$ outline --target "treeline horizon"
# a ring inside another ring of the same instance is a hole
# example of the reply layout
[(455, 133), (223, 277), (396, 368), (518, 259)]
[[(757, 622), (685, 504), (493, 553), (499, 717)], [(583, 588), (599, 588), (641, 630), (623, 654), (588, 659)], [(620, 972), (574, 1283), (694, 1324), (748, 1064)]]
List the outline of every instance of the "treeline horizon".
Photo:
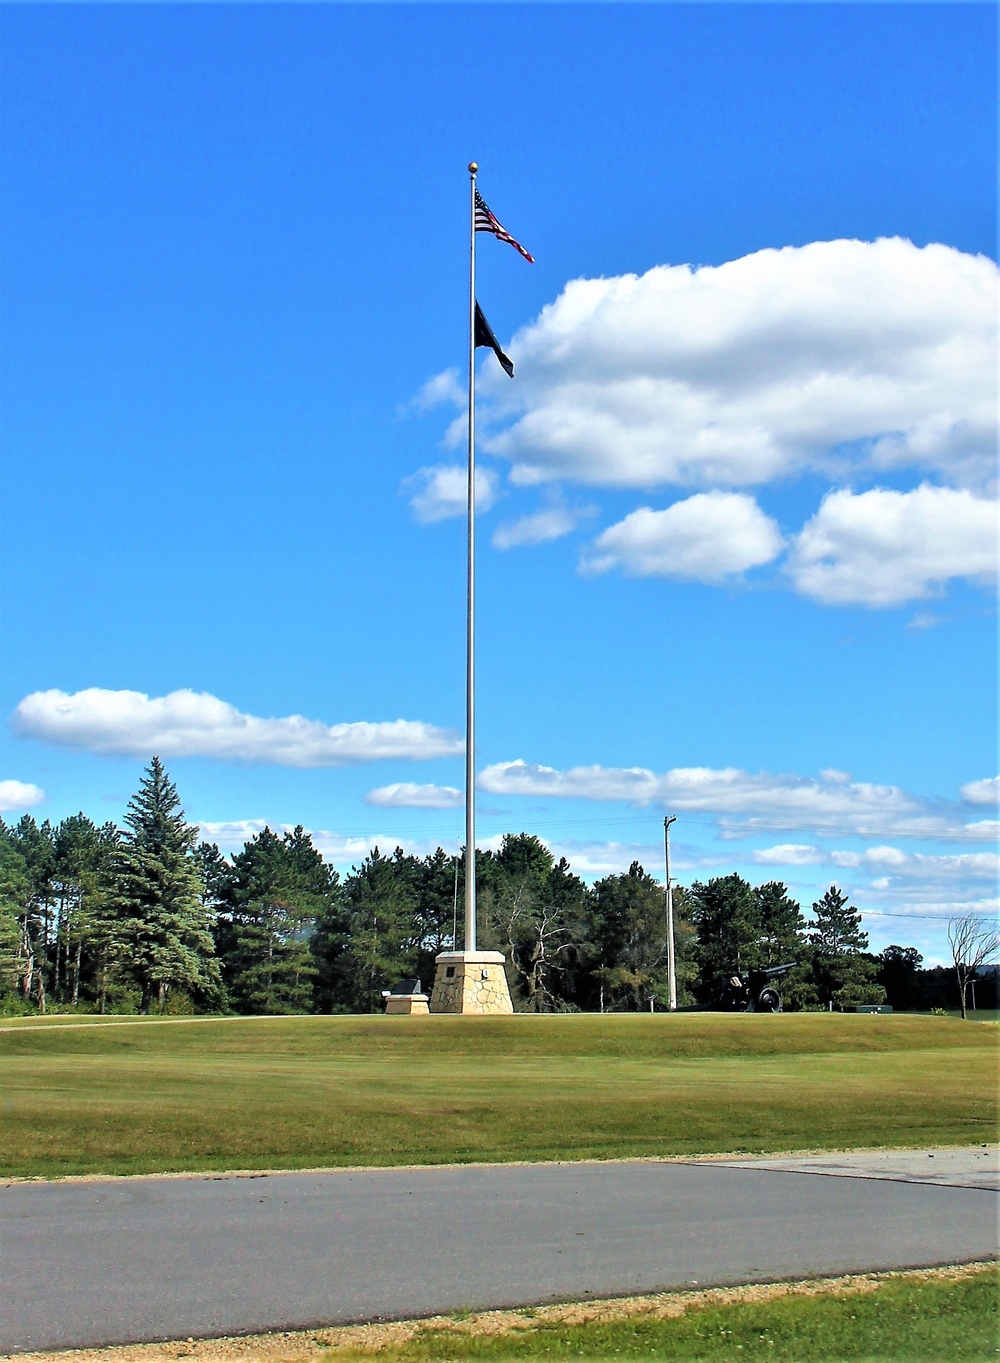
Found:
[[(187, 822), (175, 785), (154, 756), (120, 826), (110, 822), (99, 826), (82, 813), (54, 825), (26, 815), (12, 825), (0, 820), (0, 1010), (5, 1012), (188, 1013), (276, 1014), (381, 1012), (384, 991), (401, 978), (416, 977), (429, 989), (438, 952), (461, 947), (464, 862), (440, 848), (420, 859), (397, 848), (387, 857), (377, 847), (344, 878), (327, 863), (302, 826), (279, 835), (267, 827), (227, 857)], [(665, 888), (637, 862), (588, 886), (536, 836), (505, 834), (498, 852), (476, 850), (478, 946), (504, 952), (512, 998), (517, 1011), (637, 1011), (667, 1007), (668, 996)], [(845, 1009), (886, 1002), (900, 1010), (956, 1007), (959, 994), (953, 972), (940, 966), (925, 971), (916, 948), (893, 945), (873, 956), (858, 913), (834, 884), (811, 907), (809, 919), (779, 880), (755, 886), (734, 873), (673, 888), (678, 1005), (719, 1007), (732, 974), (796, 962), (779, 985), (786, 1009)], [(996, 1007), (996, 978), (983, 978), (981, 1006)]]

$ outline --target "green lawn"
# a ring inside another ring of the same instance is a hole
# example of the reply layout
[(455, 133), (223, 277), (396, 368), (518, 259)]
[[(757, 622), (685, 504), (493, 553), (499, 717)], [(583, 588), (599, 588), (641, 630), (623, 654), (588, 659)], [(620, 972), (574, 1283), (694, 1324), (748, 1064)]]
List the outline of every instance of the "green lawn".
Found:
[(979, 1142), (996, 1138), (998, 1029), (944, 1018), (837, 1014), (762, 1015), (666, 1014), (490, 1018), (322, 1017), (260, 1019), (104, 1021), (95, 1027), (74, 1019), (0, 1025), (0, 1169), (7, 1176), (489, 1161), (573, 1159)]
[(903, 1277), (881, 1282), (874, 1290), (786, 1296), (770, 1301), (691, 1305), (680, 1317), (663, 1318), (652, 1311), (625, 1319), (574, 1325), (533, 1320), (526, 1312), (513, 1329), (494, 1334), (464, 1332), (460, 1326), (425, 1327), (408, 1340), (373, 1352), (339, 1349), (326, 1355), (326, 1363), (372, 1360), (382, 1363), (436, 1363), (445, 1359), (489, 1363), (526, 1359), (658, 1359), (684, 1363), (750, 1363), (754, 1360), (784, 1360), (788, 1363), (980, 1363), (997, 1358), (999, 1320), (996, 1269), (986, 1268), (962, 1279)]

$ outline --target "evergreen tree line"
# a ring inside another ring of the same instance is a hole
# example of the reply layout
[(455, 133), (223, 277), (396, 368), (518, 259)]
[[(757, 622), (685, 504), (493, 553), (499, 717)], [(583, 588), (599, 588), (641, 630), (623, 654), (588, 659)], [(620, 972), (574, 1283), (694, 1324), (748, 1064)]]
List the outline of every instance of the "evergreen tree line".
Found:
[[(250, 1014), (381, 1011), (383, 991), (407, 975), (432, 983), (436, 953), (454, 948), (464, 896), (463, 860), (439, 849), (424, 858), (375, 850), (343, 880), (324, 860), (303, 827), (279, 835), (266, 828), (228, 859), (186, 822), (175, 785), (154, 757), (127, 809), (123, 827), (95, 824), (82, 813), (53, 826), (26, 815), (12, 827), (0, 821), (0, 1006), (8, 1011), (76, 1008), (100, 1012), (221, 1011)], [(535, 1011), (634, 1011), (667, 1005), (667, 962), (664, 887), (638, 864), (588, 886), (531, 834), (506, 835), (498, 852), (477, 852), (479, 946), (504, 951), (515, 1008)], [(673, 891), (679, 1003), (717, 1005), (734, 972), (796, 961), (781, 987), (786, 1007), (847, 1007), (886, 1000), (903, 1007), (931, 1006), (919, 953), (895, 945), (872, 957), (857, 914), (834, 885), (813, 905), (811, 922), (778, 881), (754, 887), (735, 874)]]

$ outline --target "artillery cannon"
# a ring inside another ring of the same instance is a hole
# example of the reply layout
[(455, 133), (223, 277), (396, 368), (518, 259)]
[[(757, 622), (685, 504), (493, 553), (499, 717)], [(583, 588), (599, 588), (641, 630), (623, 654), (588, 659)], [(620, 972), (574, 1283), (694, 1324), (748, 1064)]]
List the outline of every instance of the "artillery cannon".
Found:
[(730, 1011), (760, 1012), (771, 1013), (783, 1011), (780, 993), (772, 982), (782, 978), (796, 966), (797, 962), (767, 968), (757, 969), (733, 975), (727, 980), (724, 1005)]

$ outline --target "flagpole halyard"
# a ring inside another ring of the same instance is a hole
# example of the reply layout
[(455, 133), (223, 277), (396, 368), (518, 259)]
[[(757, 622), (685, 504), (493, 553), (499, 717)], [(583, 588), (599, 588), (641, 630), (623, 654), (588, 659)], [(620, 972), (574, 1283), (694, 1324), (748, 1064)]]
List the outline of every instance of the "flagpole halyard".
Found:
[(466, 773), (466, 867), (465, 890), (465, 951), (474, 952), (476, 948), (475, 786), (475, 667), (474, 644), (475, 534), (475, 388), (476, 308), (475, 285), (476, 249), (476, 178), (478, 167), (477, 162), (470, 162), (470, 254), (468, 416), (467, 561)]

